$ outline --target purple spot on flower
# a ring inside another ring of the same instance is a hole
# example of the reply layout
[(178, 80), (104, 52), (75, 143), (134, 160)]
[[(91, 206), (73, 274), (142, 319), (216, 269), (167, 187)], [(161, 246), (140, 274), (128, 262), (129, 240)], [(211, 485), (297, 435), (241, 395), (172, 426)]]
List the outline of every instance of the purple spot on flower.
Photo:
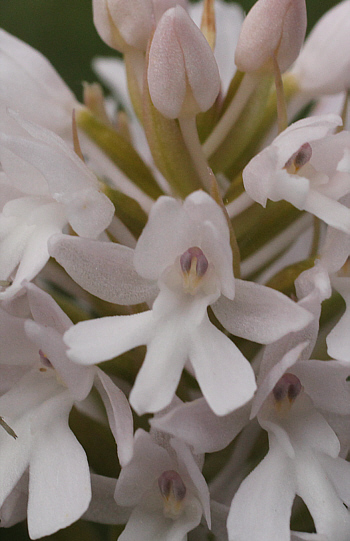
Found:
[(158, 484), (161, 494), (166, 500), (173, 499), (177, 502), (181, 502), (185, 498), (186, 492), (186, 487), (183, 482), (180, 476), (176, 471), (172, 470), (167, 470), (161, 474), (161, 475), (158, 479)]
[(275, 386), (273, 390), (273, 394), (276, 401), (280, 402), (288, 396), (289, 401), (294, 401), (296, 397), (300, 394), (302, 387), (301, 383), (298, 377), (290, 373), (285, 373), (280, 379)]
[(180, 258), (180, 263), (182, 271), (186, 273), (190, 272), (192, 265), (193, 258), (196, 258), (196, 273), (198, 277), (202, 277), (206, 273), (208, 266), (208, 261), (202, 250), (198, 247), (192, 247), (185, 251)]

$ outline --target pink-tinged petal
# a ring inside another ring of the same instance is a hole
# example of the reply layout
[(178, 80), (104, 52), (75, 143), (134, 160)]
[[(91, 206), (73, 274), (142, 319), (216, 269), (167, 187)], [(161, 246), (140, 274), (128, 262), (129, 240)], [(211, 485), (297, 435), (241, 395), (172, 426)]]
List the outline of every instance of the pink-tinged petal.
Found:
[(142, 498), (144, 493), (157, 482), (158, 478), (163, 472), (174, 468), (174, 464), (166, 450), (154, 442), (150, 434), (139, 428), (135, 433), (134, 444), (134, 453), (130, 462), (125, 466), (122, 469), (117, 482), (115, 493), (115, 497), (117, 504), (130, 507), (138, 504)]
[(125, 524), (128, 520), (131, 513), (131, 509), (117, 505), (114, 498), (114, 494), (116, 483), (116, 479), (102, 476), (92, 473), (91, 474), (92, 497), (89, 507), (82, 517), (85, 520), (105, 524)]
[(131, 460), (133, 452), (133, 419), (130, 407), (127, 399), (123, 393), (102, 370), (97, 369), (96, 376), (96, 386), (104, 403), (107, 413), (110, 427), (116, 442), (119, 460), (122, 467)]
[(292, 372), (299, 378), (302, 383), (306, 393), (310, 396), (316, 408), (321, 409), (342, 415), (346, 415), (350, 414), (350, 391), (348, 383), (346, 379), (350, 374), (350, 366), (333, 361), (306, 360), (296, 364), (293, 368)]
[(0, 309), (0, 339), (1, 345), (0, 364), (13, 365), (30, 365), (38, 359), (38, 353), (37, 349), (30, 341), (26, 335), (24, 329), (25, 320), (9, 314), (3, 310)]
[[(194, 490), (194, 493), (201, 503), (204, 514), (209, 530), (211, 526), (210, 503), (210, 496), (208, 486), (205, 479), (200, 470), (197, 463), (194, 458), (193, 454), (190, 449), (182, 440), (173, 438), (170, 442), (171, 445), (176, 452), (179, 469), (184, 468), (189, 477)], [(187, 487), (188, 490), (191, 487)]]
[(303, 208), (312, 214), (319, 218), (332, 227), (336, 228), (350, 235), (350, 209), (344, 205), (319, 192), (319, 191), (311, 189), (308, 194)]
[(71, 116), (73, 108), (79, 105), (74, 95), (45, 57), (27, 44), (1, 29), (0, 38), (0, 63), (2, 67), (2, 77), (0, 85), (0, 97), (3, 102), (17, 110), (21, 108), (26, 111), (26, 117), (63, 135), (71, 135)]
[[(286, 353), (276, 365), (272, 367), (258, 387), (258, 388), (253, 400), (250, 418), (255, 417), (269, 394), (270, 394), (278, 381), (299, 359), (300, 355), (308, 344), (304, 342), (298, 345)], [(294, 370), (292, 370), (293, 374)]]
[(68, 418), (72, 403), (67, 393), (62, 393), (43, 404), (37, 413), (38, 417), (35, 424), (32, 428), (35, 440), (30, 459), (29, 484), (28, 519), (28, 528), (31, 539), (36, 539), (52, 533), (73, 523), (87, 510), (91, 497), (91, 488), (89, 467), (84, 450), (71, 431), (68, 425)]
[(38, 349), (38, 359), (41, 351), (52, 365), (57, 372), (64, 385), (68, 388), (73, 398), (79, 401), (85, 399), (92, 388), (95, 372), (93, 367), (82, 367), (72, 362), (67, 356), (67, 348), (63, 341), (63, 337), (56, 330), (37, 323), (31, 320), (27, 320), (25, 324), (25, 330), (30, 340), (36, 344)]
[(300, 330), (313, 320), (313, 315), (303, 309), (282, 293), (267, 287), (251, 282), (236, 279), (236, 293), (233, 302), (222, 296), (212, 307), (215, 315), (227, 330), (233, 334), (252, 341), (264, 344), (272, 343), (288, 333)]
[(254, 373), (250, 364), (230, 339), (210, 323), (209, 319), (206, 315), (200, 326), (191, 332), (191, 339), (189, 357), (203, 394), (209, 405), (217, 415), (225, 415), (242, 406), (251, 399), (256, 388)]
[(141, 277), (135, 270), (133, 264), (133, 256), (134, 252), (131, 248), (110, 242), (101, 242), (64, 235), (57, 235), (50, 240), (49, 247), (50, 255), (55, 258), (58, 262), (78, 284), (90, 293), (109, 302), (126, 305), (135, 304), (147, 301), (154, 297), (159, 289), (155, 285)]
[(298, 485), (297, 492), (299, 496), (303, 499), (310, 512), (315, 524), (316, 531), (327, 536), (334, 541), (344, 541), (349, 538), (350, 520), (350, 514), (339, 497), (333, 484), (315, 455), (308, 450), (298, 455), (298, 459), (295, 463), (296, 467), (296, 480)]
[(151, 334), (153, 325), (152, 313), (149, 311), (128, 316), (114, 316), (81, 322), (69, 329), (64, 336), (64, 341), (69, 348), (67, 354), (69, 358), (78, 363), (85, 364), (96, 364), (103, 361), (108, 360), (135, 347), (147, 343)]
[(290, 519), (292, 506), (296, 490), (296, 485), (293, 464), (278, 446), (273, 446), (262, 461), (242, 483), (233, 499), (227, 523), (230, 541), (290, 541)]
[(119, 541), (133, 541), (141, 539), (144, 541), (185, 541), (187, 533), (196, 527), (200, 522), (202, 514), (201, 506), (199, 502), (196, 498), (190, 497), (187, 500), (182, 514), (175, 520), (171, 518), (166, 518), (161, 507), (157, 509), (156, 505), (159, 499), (151, 493), (146, 495), (143, 504), (136, 507), (133, 511), (127, 524), (125, 529), (119, 538)]
[(71, 320), (48, 293), (31, 283), (26, 283), (25, 288), (27, 291), (28, 299), (32, 315), (36, 323), (55, 329), (58, 333), (63, 334), (72, 324)]
[(184, 441), (189, 445), (191, 445), (196, 453), (215, 452), (224, 448), (230, 443), (248, 422), (251, 405), (250, 402), (228, 415), (217, 417), (203, 398), (177, 406), (164, 415), (160, 415), (153, 418), (150, 422), (152, 427), (172, 435)]
[(189, 328), (193, 327), (192, 323), (180, 309), (159, 319), (153, 318), (154, 336), (147, 341), (147, 353), (130, 395), (130, 403), (138, 414), (160, 411), (170, 403), (180, 379), (182, 371), (188, 356), (189, 346)]
[[(157, 280), (167, 266), (173, 263), (178, 255), (182, 253), (189, 247), (182, 237), (183, 226), (183, 216), (181, 203), (173, 198), (165, 196), (161, 196), (154, 205), (151, 210), (147, 224), (142, 233), (135, 248), (134, 263), (136, 271), (145, 278), (151, 280)], [(153, 241), (157, 238), (157, 242)]]

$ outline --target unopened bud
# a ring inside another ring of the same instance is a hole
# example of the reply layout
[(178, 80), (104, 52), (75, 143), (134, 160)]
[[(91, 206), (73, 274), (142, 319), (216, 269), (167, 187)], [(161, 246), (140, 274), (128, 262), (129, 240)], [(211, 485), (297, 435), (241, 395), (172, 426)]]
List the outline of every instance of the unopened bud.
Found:
[(206, 39), (184, 9), (179, 5), (166, 11), (158, 23), (150, 48), (148, 74), (148, 82), (151, 98), (154, 105), (165, 117), (173, 119), (185, 116), (193, 116), (200, 112), (208, 110), (213, 104), (220, 90), (220, 81), (218, 69), (213, 53)]
[(145, 51), (153, 26), (153, 7), (152, 0), (93, 0), (93, 16), (95, 26), (101, 38), (111, 47), (123, 53), (124, 53), (132, 48)]
[(307, 39), (303, 48), (292, 70), (302, 91), (314, 95), (339, 93), (350, 88), (350, 0), (346, 0), (327, 12), (315, 26)]
[(248, 14), (242, 26), (235, 54), (235, 62), (238, 69), (243, 72), (273, 72), (273, 66), (272, 57), (276, 58), (279, 68), (282, 73), (294, 62), (298, 55), (304, 40), (307, 22), (305, 0), (258, 0)]
[(154, 14), (155, 20), (157, 24), (161, 17), (168, 9), (169, 9), (178, 5), (182, 6), (183, 8), (187, 10), (188, 4), (188, 0), (153, 0)]

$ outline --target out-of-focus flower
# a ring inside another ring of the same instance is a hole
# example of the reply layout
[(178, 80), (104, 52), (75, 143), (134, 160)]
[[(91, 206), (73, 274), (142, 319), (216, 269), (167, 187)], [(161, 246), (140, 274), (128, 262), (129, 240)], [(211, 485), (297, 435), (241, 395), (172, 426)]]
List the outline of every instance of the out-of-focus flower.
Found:
[(345, 90), (349, 90), (350, 84), (350, 0), (345, 0), (332, 8), (320, 19), (311, 32), (292, 70), (301, 91), (310, 95), (333, 94)]
[(31, 280), (42, 268), (49, 258), (47, 243), (52, 235), (61, 231), (68, 223), (78, 235), (96, 238), (109, 225), (114, 211), (113, 206), (106, 196), (100, 191), (98, 180), (77, 155), (54, 133), (24, 120), (12, 113), (21, 128), (27, 132), (28, 137), (15, 136), (0, 134), (0, 159), (6, 176), (2, 178), (5, 196), (0, 217), (0, 239), (1, 248), (0, 265), (1, 279), (10, 282), (9, 287), (0, 293), (0, 298), (6, 298), (20, 290), (23, 279)]
[[(13, 316), (1, 309), (1, 354), (0, 375), (5, 382), (10, 376), (9, 388), (0, 398), (0, 409), (18, 437), (18, 441), (12, 438), (3, 430), (0, 434), (2, 457), (0, 467), (0, 508), (7, 501), (29, 466), (29, 487), (23, 491), (28, 494), (28, 525), (30, 537), (35, 540), (67, 526), (78, 519), (88, 507), (91, 496), (89, 467), (84, 450), (68, 426), (68, 417), (74, 403), (84, 400), (90, 392), (95, 378), (106, 406), (112, 430), (117, 440), (121, 464), (127, 463), (132, 457), (132, 415), (126, 399), (122, 392), (116, 388), (108, 376), (98, 369), (76, 365), (67, 358), (62, 335), (71, 325), (70, 320), (48, 294), (31, 284), (27, 284), (28, 302), (34, 320)], [(18, 366), (17, 380), (13, 382), (11, 369)]]

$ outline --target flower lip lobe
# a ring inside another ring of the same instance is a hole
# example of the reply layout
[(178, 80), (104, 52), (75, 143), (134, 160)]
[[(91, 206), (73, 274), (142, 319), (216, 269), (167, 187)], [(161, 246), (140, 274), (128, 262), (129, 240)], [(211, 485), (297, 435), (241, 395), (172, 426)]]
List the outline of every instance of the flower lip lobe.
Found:
[(284, 401), (287, 397), (290, 403), (294, 401), (300, 393), (302, 389), (301, 383), (298, 377), (290, 373), (285, 373), (280, 379), (275, 386), (272, 392), (275, 399), (278, 404)]

